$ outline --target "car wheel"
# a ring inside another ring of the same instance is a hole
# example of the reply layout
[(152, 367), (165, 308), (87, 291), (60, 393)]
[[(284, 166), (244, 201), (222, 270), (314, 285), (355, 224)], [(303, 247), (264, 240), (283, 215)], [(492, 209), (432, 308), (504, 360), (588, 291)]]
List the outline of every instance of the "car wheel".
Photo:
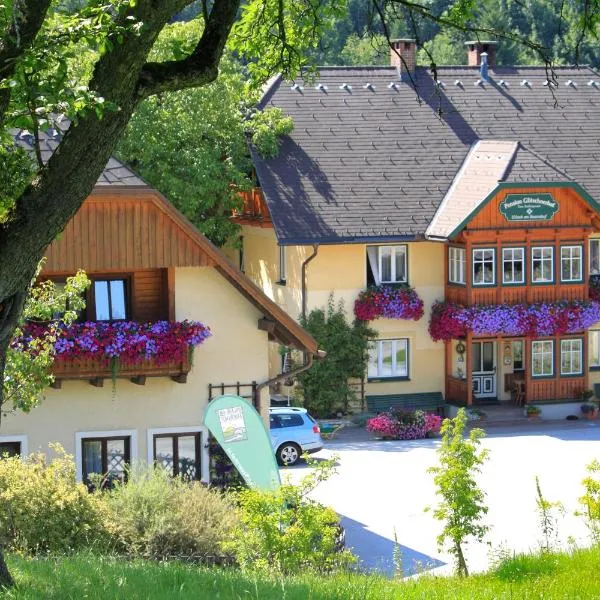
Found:
[(301, 448), (296, 444), (292, 442), (286, 442), (279, 447), (276, 454), (277, 460), (280, 465), (287, 466), (291, 466), (297, 463), (300, 458), (301, 454)]

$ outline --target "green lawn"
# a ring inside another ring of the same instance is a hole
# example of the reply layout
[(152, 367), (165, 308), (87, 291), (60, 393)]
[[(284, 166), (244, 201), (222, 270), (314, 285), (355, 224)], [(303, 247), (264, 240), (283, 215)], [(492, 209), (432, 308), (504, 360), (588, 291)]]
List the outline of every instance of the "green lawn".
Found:
[(176, 563), (161, 564), (138, 561), (130, 562), (113, 559), (83, 556), (53, 560), (47, 559), (29, 560), (10, 556), (10, 565), (18, 583), (17, 588), (0, 595), (3, 600), (48, 599), (158, 599), (163, 600), (188, 598), (193, 599), (327, 600), (450, 599), (456, 598), (473, 600), (486, 599), (567, 599), (600, 598), (600, 548), (542, 557), (521, 557), (505, 562), (493, 573), (464, 579), (424, 577), (406, 582), (392, 582), (375, 576), (339, 575), (329, 577), (265, 578), (228, 571), (201, 569)]

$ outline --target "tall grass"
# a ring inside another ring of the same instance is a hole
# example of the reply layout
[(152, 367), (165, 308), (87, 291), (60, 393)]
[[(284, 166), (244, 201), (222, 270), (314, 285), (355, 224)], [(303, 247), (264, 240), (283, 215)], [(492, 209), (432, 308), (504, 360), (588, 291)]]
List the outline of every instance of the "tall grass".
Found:
[(25, 559), (15, 556), (9, 557), (9, 562), (18, 583), (17, 588), (0, 595), (1, 600), (76, 599), (179, 600), (183, 599), (254, 600), (414, 600), (460, 599), (473, 600), (534, 599), (583, 599), (600, 598), (600, 548), (558, 554), (522, 555), (502, 562), (493, 572), (466, 578), (425, 576), (404, 582), (390, 581), (374, 575), (340, 574), (318, 577), (309, 575), (283, 578), (245, 574), (235, 570), (205, 569), (179, 563), (161, 563), (137, 560), (131, 561), (82, 555), (55, 559)]

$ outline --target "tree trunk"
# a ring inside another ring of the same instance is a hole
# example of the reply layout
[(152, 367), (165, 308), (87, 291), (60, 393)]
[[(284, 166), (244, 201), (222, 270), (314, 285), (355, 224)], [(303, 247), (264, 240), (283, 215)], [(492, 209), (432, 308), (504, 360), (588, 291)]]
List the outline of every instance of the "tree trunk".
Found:
[[(1, 419), (4, 395), (4, 388), (3, 384), (7, 350), (22, 311), (23, 307), (28, 291), (28, 287), (4, 301), (0, 306), (0, 385), (0, 417)], [(9, 571), (4, 558), (3, 546), (0, 540), (0, 590), (14, 585), (14, 581)]]
[(456, 548), (456, 553), (458, 564), (458, 575), (466, 577), (469, 575), (467, 566), (462, 549), (460, 543), (457, 543)]

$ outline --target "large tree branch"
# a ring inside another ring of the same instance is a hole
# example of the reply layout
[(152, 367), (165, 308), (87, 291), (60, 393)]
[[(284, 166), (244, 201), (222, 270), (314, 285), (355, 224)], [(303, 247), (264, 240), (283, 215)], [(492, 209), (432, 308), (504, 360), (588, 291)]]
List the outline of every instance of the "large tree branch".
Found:
[(214, 80), (218, 74), (218, 66), (227, 40), (239, 9), (240, 0), (216, 0), (208, 16), (203, 33), (193, 52), (186, 59), (162, 62), (150, 62), (145, 64), (140, 72), (139, 87), (141, 95), (145, 97), (165, 91), (172, 91), (207, 84)]

